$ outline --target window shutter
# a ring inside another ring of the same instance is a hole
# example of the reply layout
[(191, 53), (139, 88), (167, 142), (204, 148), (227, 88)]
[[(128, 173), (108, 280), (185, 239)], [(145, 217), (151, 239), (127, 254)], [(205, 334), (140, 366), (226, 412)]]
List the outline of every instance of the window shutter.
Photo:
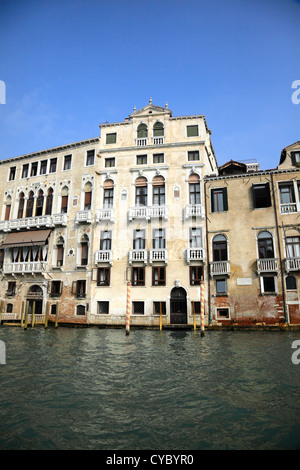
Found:
[(223, 188), (223, 203), (224, 211), (227, 211), (228, 209), (228, 203), (227, 192), (227, 188)]
[(77, 281), (73, 281), (72, 284), (72, 291), (71, 289), (72, 294), (76, 294), (77, 292)]

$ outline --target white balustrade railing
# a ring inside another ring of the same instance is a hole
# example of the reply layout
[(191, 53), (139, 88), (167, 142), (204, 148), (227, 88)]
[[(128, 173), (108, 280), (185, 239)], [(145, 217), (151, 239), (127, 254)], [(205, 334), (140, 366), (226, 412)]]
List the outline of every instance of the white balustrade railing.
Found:
[(204, 218), (205, 214), (204, 212), (204, 208), (203, 204), (189, 204), (185, 206), (184, 211), (184, 215), (185, 219), (192, 217), (199, 217)]
[(157, 137), (153, 137), (153, 144), (156, 145), (160, 145), (164, 144), (164, 137), (162, 136), (158, 137), (157, 135)]
[(136, 141), (136, 145), (140, 147), (142, 146), (146, 146), (148, 143), (148, 138), (137, 138)]
[(145, 249), (134, 249), (129, 251), (129, 264), (132, 264), (132, 262), (144, 262), (146, 265), (147, 261), (147, 250)]
[(299, 271), (300, 269), (300, 258), (286, 258), (285, 261), (285, 268), (287, 272), (292, 271)]
[(109, 221), (114, 222), (115, 218), (115, 212), (113, 208), (105, 208), (101, 209), (98, 209), (96, 215), (96, 222), (107, 221)]
[(48, 215), (38, 216), (21, 218), (19, 219), (13, 219), (6, 221), (0, 221), (0, 231), (6, 231), (26, 229), (34, 228), (38, 228), (43, 226), (50, 227), (53, 225), (67, 225), (67, 213), (60, 213), (62, 214)]
[(42, 261), (30, 261), (28, 262), (24, 262), (4, 263), (3, 266), (3, 272), (7, 274), (10, 273), (16, 274), (19, 273), (37, 273), (42, 272), (44, 271), (46, 266), (46, 262)]
[(133, 207), (129, 209), (128, 216), (129, 220), (138, 219), (145, 219), (149, 220), (152, 218), (157, 218), (162, 217), (166, 219), (168, 219), (168, 207), (164, 205), (158, 206), (160, 205), (154, 206), (139, 206)]
[(284, 204), (280, 204), (280, 211), (282, 214), (293, 213), (297, 212), (297, 204), (295, 203), (288, 203)]
[(58, 214), (54, 214), (52, 217), (52, 224), (56, 226), (56, 225), (60, 225), (65, 226), (67, 225), (67, 213), (62, 213)]
[(211, 276), (218, 275), (229, 275), (230, 273), (230, 261), (226, 260), (227, 261), (221, 261), (211, 262), (210, 265), (210, 272)]
[(267, 258), (263, 259), (257, 259), (257, 268), (258, 272), (271, 272), (278, 271), (278, 260), (274, 258)]
[(112, 264), (112, 251), (110, 250), (99, 250), (95, 252), (94, 256), (95, 264), (102, 263), (107, 263)]
[(189, 263), (192, 261), (197, 261), (204, 262), (205, 258), (205, 253), (203, 248), (201, 247), (197, 248), (197, 247), (195, 248), (188, 248), (187, 251), (187, 262)]
[(157, 261), (166, 263), (167, 265), (168, 261), (168, 253), (167, 249), (151, 249), (150, 252), (149, 261), (151, 265), (153, 262), (157, 262)]
[(75, 222), (78, 223), (91, 223), (91, 212), (92, 211), (88, 210), (77, 211)]

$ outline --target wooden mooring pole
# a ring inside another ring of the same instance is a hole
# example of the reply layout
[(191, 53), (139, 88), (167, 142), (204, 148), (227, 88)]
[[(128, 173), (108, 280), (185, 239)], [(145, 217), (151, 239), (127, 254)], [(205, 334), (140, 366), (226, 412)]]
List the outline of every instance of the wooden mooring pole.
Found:
[(201, 303), (200, 307), (201, 309), (201, 337), (204, 337), (204, 281), (200, 281), (200, 299)]
[(45, 320), (44, 327), (46, 330), (48, 326), (48, 322), (49, 308), (49, 302), (47, 302), (46, 307)]
[(23, 327), (24, 321), (24, 315), (25, 311), (24, 313), (24, 307), (25, 303), (26, 302), (22, 301), (21, 314), (21, 327)]
[(25, 331), (27, 329), (28, 319), (29, 303), (28, 299), (26, 302), (25, 315), (25, 322), (24, 327)]
[(58, 318), (59, 306), (59, 302), (56, 302), (56, 309), (55, 324), (55, 328), (59, 327), (58, 326)]
[(162, 330), (162, 304), (160, 301), (160, 330)]
[(4, 304), (3, 300), (1, 300), (0, 309), (0, 324), (1, 326), (2, 316), (3, 304)]
[(128, 281), (127, 284), (127, 302), (126, 319), (126, 335), (129, 335), (130, 331), (130, 305), (131, 287), (131, 282)]
[(193, 312), (194, 326), (194, 331), (196, 331), (196, 323), (195, 308), (195, 303), (194, 301), (192, 302), (193, 308)]
[(31, 326), (34, 327), (35, 317), (35, 313), (36, 301), (33, 301), (32, 314), (32, 319)]

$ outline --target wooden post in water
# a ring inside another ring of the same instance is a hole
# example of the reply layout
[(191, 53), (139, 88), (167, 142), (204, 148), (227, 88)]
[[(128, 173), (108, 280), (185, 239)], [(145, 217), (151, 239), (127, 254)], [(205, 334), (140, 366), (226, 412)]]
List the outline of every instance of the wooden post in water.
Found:
[(25, 314), (25, 322), (24, 327), (25, 331), (27, 329), (28, 319), (29, 302), (27, 299), (26, 303)]
[(196, 331), (196, 323), (195, 308), (195, 303), (194, 301), (192, 302), (193, 306), (193, 312), (194, 326), (194, 331)]
[(204, 280), (200, 281), (200, 296), (201, 306), (200, 304), (201, 312), (201, 337), (204, 337), (204, 281), (202, 281)]
[(22, 301), (21, 314), (21, 327), (23, 327), (24, 321), (24, 312), (25, 314), (24, 309), (24, 301)]
[(56, 302), (56, 309), (55, 324), (55, 328), (57, 328), (58, 324), (58, 316), (59, 306), (59, 302)]
[(130, 305), (131, 287), (131, 283), (129, 280), (127, 283), (127, 302), (126, 319), (126, 335), (129, 335), (130, 331)]
[(31, 326), (34, 327), (35, 317), (35, 313), (36, 301), (33, 301), (32, 314), (32, 319)]
[(160, 301), (160, 330), (162, 330), (162, 304)]
[(0, 309), (0, 325), (1, 327), (2, 316), (3, 304), (3, 300), (1, 300)]
[(48, 322), (49, 308), (49, 302), (47, 301), (46, 308), (45, 319), (44, 326), (46, 330), (48, 326)]

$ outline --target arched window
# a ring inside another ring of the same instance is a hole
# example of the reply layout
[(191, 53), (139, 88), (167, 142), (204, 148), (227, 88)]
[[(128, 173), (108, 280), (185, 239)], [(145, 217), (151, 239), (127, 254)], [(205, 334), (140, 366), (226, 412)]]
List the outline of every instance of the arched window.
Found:
[(56, 265), (59, 267), (63, 266), (64, 258), (64, 239), (61, 237), (60, 237), (57, 242), (56, 246), (57, 256)]
[(85, 313), (85, 305), (77, 305), (76, 310), (76, 315), (83, 315), (84, 317)]
[(270, 232), (266, 231), (263, 231), (259, 233), (258, 238), (258, 250), (259, 258), (262, 259), (270, 258), (274, 258), (273, 238)]
[(85, 195), (84, 198), (84, 210), (91, 210), (92, 196), (92, 187), (91, 183), (86, 183), (85, 187), (84, 188)]
[(156, 122), (153, 126), (153, 137), (163, 137), (164, 135), (164, 127), (162, 123), (160, 122)]
[(201, 199), (200, 198), (200, 179), (198, 175), (194, 173), (189, 176), (189, 181), (188, 179), (189, 185), (189, 203), (193, 205), (200, 204)]
[(6, 306), (6, 312), (8, 313), (12, 313), (13, 311), (13, 305), (12, 303), (8, 303)]
[(47, 215), (51, 215), (52, 214), (53, 196), (53, 189), (51, 188), (49, 188), (46, 200), (46, 210), (45, 214)]
[(152, 181), (153, 189), (153, 205), (158, 205), (160, 206), (165, 204), (165, 181), (163, 177), (164, 176), (155, 176)]
[(9, 195), (6, 200), (5, 218), (6, 221), (9, 220), (10, 216), (11, 208), (11, 198)]
[(22, 191), (19, 196), (19, 200), (18, 213), (17, 218), (20, 219), (18, 218), (23, 218), (24, 206), (24, 194)]
[(286, 279), (286, 289), (289, 290), (296, 290), (297, 288), (296, 278), (293, 276), (287, 276)]
[(26, 217), (32, 217), (33, 213), (34, 195), (33, 191), (29, 191), (31, 192), (29, 193), (26, 207)]
[(35, 213), (37, 217), (38, 216), (42, 215), (43, 211), (44, 195), (43, 191), (41, 190), (39, 190), (37, 199), (36, 204), (36, 209)]
[(213, 261), (224, 261), (228, 260), (227, 240), (225, 236), (220, 234), (214, 237), (213, 242)]
[(103, 207), (106, 208), (112, 208), (113, 206), (114, 186), (114, 184), (112, 180), (111, 179), (107, 179), (104, 183), (104, 190)]
[(88, 253), (89, 239), (87, 235), (85, 235), (82, 237), (81, 244), (81, 266), (86, 266), (88, 263)]
[(138, 177), (135, 182), (136, 190), (136, 206), (147, 206), (147, 179), (144, 177)]
[(147, 138), (148, 136), (148, 129), (146, 124), (142, 123), (138, 125), (137, 132), (137, 137), (138, 139), (143, 138)]
[(67, 213), (68, 209), (68, 189), (66, 186), (62, 189), (61, 194), (61, 213)]

